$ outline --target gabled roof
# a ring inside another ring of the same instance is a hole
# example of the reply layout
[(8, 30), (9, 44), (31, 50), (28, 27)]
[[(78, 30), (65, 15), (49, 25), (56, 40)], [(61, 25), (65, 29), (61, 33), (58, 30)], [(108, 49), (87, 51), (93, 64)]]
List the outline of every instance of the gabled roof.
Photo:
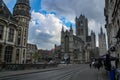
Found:
[(10, 19), (14, 21), (17, 21), (15, 19), (6, 5), (3, 0), (0, 0), (0, 17), (2, 17)]
[(11, 12), (9, 10), (3, 1), (4, 0), (0, 0), (0, 8), (1, 8), (5, 11), (1, 13), (3, 15), (7, 17), (10, 16), (12, 16)]

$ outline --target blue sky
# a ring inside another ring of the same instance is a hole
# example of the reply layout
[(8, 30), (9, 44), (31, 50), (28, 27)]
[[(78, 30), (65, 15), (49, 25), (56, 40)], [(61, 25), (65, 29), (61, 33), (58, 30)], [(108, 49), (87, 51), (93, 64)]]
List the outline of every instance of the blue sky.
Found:
[[(105, 32), (104, 26), (105, 22), (104, 15), (104, 0), (71, 0), (73, 1), (65, 0), (30, 0), (31, 12), (31, 19), (29, 27), (29, 31), (28, 42), (31, 43), (37, 44), (38, 48), (46, 49), (50, 49), (54, 47), (54, 43), (55, 44), (59, 45), (60, 43), (60, 33), (62, 26), (63, 25), (65, 29), (69, 29), (69, 27), (72, 23), (74, 31), (75, 29), (75, 23), (74, 21), (76, 16), (78, 17), (81, 15), (79, 14), (84, 14), (88, 19), (89, 20), (88, 24), (89, 28), (89, 33), (92, 29), (98, 36), (99, 30), (99, 28), (102, 26)], [(16, 1), (17, 0), (4, 0), (6, 4), (9, 8), (12, 13), (14, 5)], [(97, 39), (97, 47), (98, 45), (98, 37)], [(87, 4), (90, 3), (92, 4)]]
[[(41, 8), (41, 0), (30, 0), (31, 10), (32, 12), (32, 10), (37, 11), (39, 11)], [(9, 8), (12, 13), (13, 9), (13, 8), (16, 2), (16, 0), (2, 0), (5, 1), (6, 4)]]

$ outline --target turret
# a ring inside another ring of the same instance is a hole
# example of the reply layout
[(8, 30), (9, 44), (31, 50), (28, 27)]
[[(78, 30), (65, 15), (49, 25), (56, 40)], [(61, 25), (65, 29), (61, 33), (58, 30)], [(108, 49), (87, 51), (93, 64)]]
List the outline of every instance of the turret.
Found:
[(62, 26), (62, 28), (61, 32), (64, 32), (64, 26)]
[[(17, 0), (16, 5), (15, 3), (13, 14), (17, 19), (18, 21), (19, 19), (19, 17), (23, 17), (27, 19), (26, 21), (29, 21), (30, 19), (30, 4), (29, 0)], [(23, 19), (23, 21), (24, 21), (24, 20)]]
[(70, 31), (72, 31), (73, 33), (72, 25), (71, 23), (70, 27)]
[(30, 17), (30, 1), (28, 0), (17, 0), (15, 6), (14, 5), (13, 15), (16, 19), (18, 22), (18, 26), (17, 30), (18, 30), (17, 35), (17, 39), (16, 46), (17, 44), (17, 49), (19, 49), (20, 57), (20, 63), (26, 63), (26, 56), (27, 46), (28, 36), (28, 32)]
[(70, 34), (73, 35), (72, 23), (70, 26)]

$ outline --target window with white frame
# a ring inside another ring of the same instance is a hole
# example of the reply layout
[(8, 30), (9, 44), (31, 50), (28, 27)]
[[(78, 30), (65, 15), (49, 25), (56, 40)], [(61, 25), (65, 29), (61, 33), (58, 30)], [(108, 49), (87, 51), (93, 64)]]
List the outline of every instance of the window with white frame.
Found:
[(6, 63), (11, 63), (12, 62), (12, 58), (13, 48), (12, 46), (7, 46), (5, 49), (5, 54), (4, 59)]

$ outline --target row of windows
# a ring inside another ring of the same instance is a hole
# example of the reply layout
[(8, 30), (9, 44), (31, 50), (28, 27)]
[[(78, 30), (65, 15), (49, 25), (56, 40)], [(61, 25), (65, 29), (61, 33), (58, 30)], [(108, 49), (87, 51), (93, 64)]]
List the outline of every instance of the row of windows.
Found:
[[(7, 63), (11, 63), (12, 61), (12, 59), (13, 47), (9, 46), (8, 45), (5, 49), (4, 61)], [(2, 50), (2, 45), (0, 45), (0, 58), (1, 60)]]
[[(8, 37), (8, 41), (13, 42), (14, 38), (14, 28), (9, 28), (9, 33), (8, 31), (9, 36)], [(4, 39), (3, 38), (4, 32), (4, 26), (0, 25), (0, 40)]]

